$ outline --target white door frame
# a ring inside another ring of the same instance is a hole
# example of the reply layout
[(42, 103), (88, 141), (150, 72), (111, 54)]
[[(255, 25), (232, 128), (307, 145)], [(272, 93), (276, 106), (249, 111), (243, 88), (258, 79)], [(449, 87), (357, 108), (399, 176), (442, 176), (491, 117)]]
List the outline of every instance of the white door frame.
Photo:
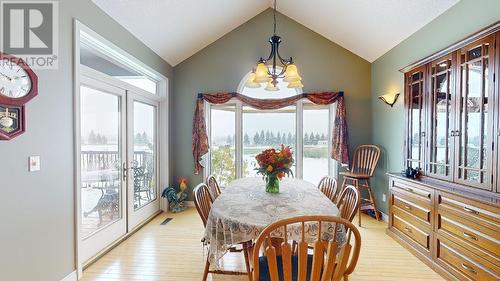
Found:
[[(74, 197), (74, 221), (75, 259), (77, 278), (81, 278), (83, 274), (83, 265), (85, 261), (81, 259), (80, 219), (81, 209), (81, 195), (80, 184), (81, 180), (80, 169), (80, 147), (81, 143), (80, 128), (80, 92), (81, 76), (85, 74), (97, 79), (104, 78), (109, 78), (113, 79), (113, 84), (125, 90), (131, 90), (138, 95), (144, 96), (150, 99), (156, 100), (159, 104), (157, 116), (159, 118), (158, 123), (158, 152), (159, 156), (158, 175), (159, 180), (158, 187), (159, 196), (162, 188), (168, 185), (170, 180), (169, 155), (169, 93), (168, 78), (121, 49), (80, 22), (74, 19), (74, 44), (73, 55), (74, 77), (74, 97), (73, 101), (74, 119), (74, 128), (73, 132), (74, 138), (74, 186), (75, 190)], [(89, 68), (80, 64), (80, 51), (82, 39), (96, 47), (114, 61), (129, 68), (135, 69), (139, 69), (148, 76), (153, 77), (158, 81), (158, 87), (157, 91), (158, 95), (154, 95), (124, 82)], [(164, 200), (159, 200), (161, 210), (166, 210), (169, 204)]]

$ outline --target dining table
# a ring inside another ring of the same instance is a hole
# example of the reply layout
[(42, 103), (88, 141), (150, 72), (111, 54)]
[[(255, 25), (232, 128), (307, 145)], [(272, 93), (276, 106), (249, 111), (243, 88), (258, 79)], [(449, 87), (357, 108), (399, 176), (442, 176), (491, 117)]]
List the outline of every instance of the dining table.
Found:
[[(256, 240), (261, 232), (269, 225), (277, 221), (288, 218), (307, 215), (316, 215), (339, 216), (338, 207), (312, 183), (300, 179), (290, 178), (284, 178), (280, 183), (280, 193), (267, 193), (264, 180), (260, 177), (248, 177), (234, 180), (227, 185), (213, 203), (208, 218), (204, 235), (204, 240), (209, 250), (209, 260), (211, 264), (219, 265), (221, 259), (233, 245), (249, 243)], [(345, 239), (345, 231), (343, 227), (325, 226), (322, 222), (322, 238), (326, 240), (336, 238), (341, 244)], [(306, 239), (313, 241), (318, 234), (318, 222), (307, 225)], [(301, 225), (296, 225), (297, 229), (289, 228), (287, 232), (289, 237), (296, 241), (300, 240), (298, 229)], [(272, 236), (281, 237), (282, 233), (276, 233)]]

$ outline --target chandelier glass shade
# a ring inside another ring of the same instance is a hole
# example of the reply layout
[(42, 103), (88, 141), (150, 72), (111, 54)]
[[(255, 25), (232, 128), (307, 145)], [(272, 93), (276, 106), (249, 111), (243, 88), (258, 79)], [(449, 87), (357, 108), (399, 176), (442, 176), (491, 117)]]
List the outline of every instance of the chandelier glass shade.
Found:
[(278, 82), (278, 78), (283, 78), (283, 82), (286, 82), (288, 88), (303, 88), (302, 79), (298, 72), (297, 66), (294, 63), (292, 58), (284, 59), (279, 55), (279, 45), (281, 42), (281, 38), (276, 33), (276, 0), (274, 2), (274, 34), (270, 37), (269, 42), (271, 46), (271, 51), (267, 59), (261, 58), (259, 59), (257, 64), (250, 74), (248, 79), (245, 84), (246, 87), (251, 88), (258, 88), (264, 85), (266, 85), (264, 89), (268, 91), (279, 91)]

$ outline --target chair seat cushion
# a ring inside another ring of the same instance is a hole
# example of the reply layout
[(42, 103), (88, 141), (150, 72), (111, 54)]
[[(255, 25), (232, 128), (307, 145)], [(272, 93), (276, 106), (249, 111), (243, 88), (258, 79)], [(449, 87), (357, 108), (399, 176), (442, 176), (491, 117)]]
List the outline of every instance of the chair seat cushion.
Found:
[(349, 172), (340, 172), (339, 174), (345, 177), (357, 179), (366, 179), (370, 178), (370, 175), (366, 174), (355, 173)]
[[(270, 281), (269, 269), (268, 266), (267, 257), (263, 256), (259, 258), (259, 281)], [(298, 256), (292, 256), (292, 280), (297, 281), (298, 269)], [(277, 263), (279, 279), (281, 281), (283, 281), (283, 276), (282, 257), (277, 255)], [(313, 257), (312, 255), (308, 255), (307, 262), (307, 280), (309, 280), (311, 272)]]

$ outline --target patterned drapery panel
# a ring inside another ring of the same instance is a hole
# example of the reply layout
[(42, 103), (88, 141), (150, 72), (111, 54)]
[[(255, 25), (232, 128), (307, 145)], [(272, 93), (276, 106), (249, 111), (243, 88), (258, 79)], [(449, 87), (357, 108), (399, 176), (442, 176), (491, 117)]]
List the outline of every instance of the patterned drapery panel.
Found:
[(346, 115), (346, 111), (343, 92), (330, 92), (308, 93), (280, 99), (256, 99), (235, 92), (231, 93), (221, 93), (199, 94), (197, 99), (193, 123), (193, 136), (192, 151), (195, 163), (194, 173), (199, 174), (204, 167), (201, 163), (202, 156), (208, 153), (209, 149), (205, 120), (204, 105), (205, 101), (212, 104), (223, 104), (228, 102), (233, 98), (239, 100), (245, 105), (258, 109), (265, 110), (270, 110), (283, 108), (294, 104), (301, 99), (307, 99), (317, 105), (327, 105), (337, 102), (337, 108), (332, 136), (332, 158), (338, 161), (343, 165), (349, 165), (348, 139)]

